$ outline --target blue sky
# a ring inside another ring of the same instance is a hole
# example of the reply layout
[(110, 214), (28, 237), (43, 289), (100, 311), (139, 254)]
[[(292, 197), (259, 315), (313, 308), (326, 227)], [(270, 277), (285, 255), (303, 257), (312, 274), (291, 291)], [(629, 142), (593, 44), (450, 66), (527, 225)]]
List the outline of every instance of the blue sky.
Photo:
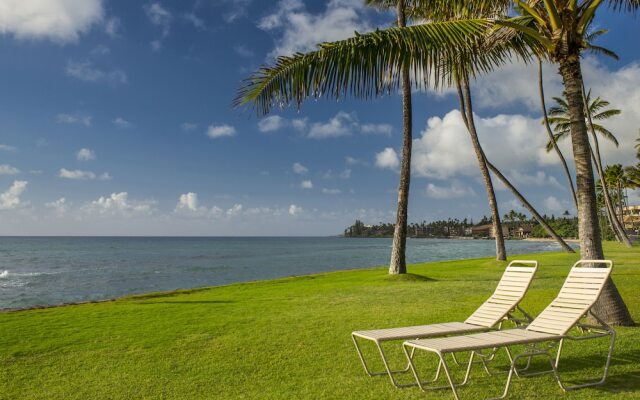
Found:
[[(45, 235), (325, 235), (339, 233), (357, 217), (371, 223), (394, 220), (397, 180), (397, 157), (401, 141), (401, 101), (396, 95), (367, 102), (352, 99), (307, 101), (300, 110), (286, 109), (259, 120), (250, 109), (233, 109), (231, 103), (244, 78), (275, 55), (312, 49), (314, 44), (389, 25), (393, 16), (366, 9), (360, 0), (258, 2), (254, 0), (135, 1), (95, 0), (46, 0), (35, 5), (15, 0), (0, 0), (0, 52), (1, 95), (0, 100), (0, 234)], [(556, 159), (542, 150), (545, 134), (541, 127), (534, 68), (512, 63), (474, 84), (478, 126), (489, 156), (543, 212), (558, 214), (573, 207)], [(477, 219), (488, 211), (475, 160), (452, 93), (414, 93), (414, 175), (410, 206), (411, 222), (452, 217)], [(620, 149), (604, 144), (606, 162), (634, 163), (633, 143), (640, 127), (640, 51), (633, 39), (638, 37), (637, 19), (604, 13), (597, 24), (612, 29), (599, 43), (620, 53), (620, 62), (591, 57), (584, 58), (586, 84), (624, 113), (607, 125), (621, 139)], [(545, 67), (548, 96), (560, 94), (561, 83), (553, 65)], [(520, 206), (498, 185), (498, 194), (502, 213)]]

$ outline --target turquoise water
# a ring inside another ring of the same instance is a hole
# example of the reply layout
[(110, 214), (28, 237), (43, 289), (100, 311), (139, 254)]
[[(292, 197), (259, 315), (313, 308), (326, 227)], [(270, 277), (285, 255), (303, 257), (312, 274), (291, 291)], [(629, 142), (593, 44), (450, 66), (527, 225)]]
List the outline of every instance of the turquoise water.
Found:
[[(105, 299), (131, 294), (216, 285), (345, 269), (363, 268), (387, 264), (390, 255), (391, 239), (360, 239), (329, 237), (317, 238), (221, 238), (68, 237), (0, 237), (0, 308), (18, 308)], [(491, 256), (496, 253), (493, 240), (409, 239), (407, 256), (410, 263)], [(507, 241), (508, 254), (550, 251), (560, 249), (556, 244), (546, 242)]]

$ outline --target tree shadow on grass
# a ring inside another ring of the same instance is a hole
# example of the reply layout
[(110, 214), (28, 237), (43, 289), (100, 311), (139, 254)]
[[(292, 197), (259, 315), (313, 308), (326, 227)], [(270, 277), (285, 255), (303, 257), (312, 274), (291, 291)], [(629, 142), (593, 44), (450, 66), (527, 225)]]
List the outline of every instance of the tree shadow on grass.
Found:
[(200, 301), (194, 300), (186, 300), (182, 301), (178, 300), (173, 300), (171, 301), (159, 301), (139, 302), (135, 302), (135, 304), (142, 305), (170, 304), (228, 304), (235, 303), (235, 301), (221, 300), (204, 300)]
[(384, 276), (384, 280), (394, 282), (432, 282), (438, 280), (423, 275), (411, 273), (405, 273), (407, 274), (389, 275)]

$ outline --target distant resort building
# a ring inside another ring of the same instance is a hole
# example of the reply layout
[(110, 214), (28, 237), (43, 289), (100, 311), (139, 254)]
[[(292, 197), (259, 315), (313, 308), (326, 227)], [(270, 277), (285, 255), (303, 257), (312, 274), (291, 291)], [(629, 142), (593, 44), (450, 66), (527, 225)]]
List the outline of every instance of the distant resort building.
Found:
[(625, 229), (636, 231), (640, 228), (640, 206), (636, 205), (637, 206), (623, 206), (623, 215), (622, 220), (624, 224)]

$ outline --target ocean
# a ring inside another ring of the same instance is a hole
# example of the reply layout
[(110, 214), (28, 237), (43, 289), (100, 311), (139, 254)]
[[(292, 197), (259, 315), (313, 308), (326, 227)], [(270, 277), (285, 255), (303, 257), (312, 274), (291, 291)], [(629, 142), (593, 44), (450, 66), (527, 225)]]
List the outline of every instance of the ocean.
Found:
[[(239, 238), (171, 237), (0, 237), (0, 308), (20, 308), (107, 299), (132, 294), (216, 285), (339, 270), (380, 266), (388, 263), (391, 247), (391, 239), (322, 237)], [(413, 263), (483, 257), (495, 255), (495, 243), (489, 240), (409, 239), (407, 247), (408, 262)], [(554, 242), (506, 241), (508, 254), (544, 252), (560, 249)]]

